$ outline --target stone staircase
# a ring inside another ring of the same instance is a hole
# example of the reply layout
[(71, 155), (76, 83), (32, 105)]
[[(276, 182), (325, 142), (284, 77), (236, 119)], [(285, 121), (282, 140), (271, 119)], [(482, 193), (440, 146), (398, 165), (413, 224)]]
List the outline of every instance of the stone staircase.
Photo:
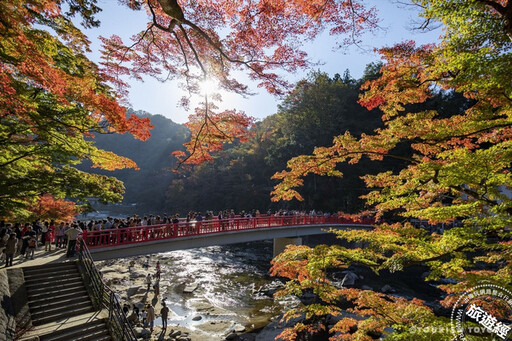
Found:
[(28, 340), (32, 337), (36, 336), (42, 341), (86, 340), (91, 341), (106, 341), (111, 339), (105, 322), (94, 309), (90, 298), (85, 287), (76, 262), (64, 262), (23, 268), (29, 309), (33, 327), (23, 338)]
[(101, 319), (102, 320), (97, 320), (84, 324), (78, 325), (58, 331), (54, 331), (53, 333), (41, 336), (39, 336), (39, 341), (66, 341), (70, 340), (95, 341), (108, 341), (112, 339), (108, 331), (105, 321)]

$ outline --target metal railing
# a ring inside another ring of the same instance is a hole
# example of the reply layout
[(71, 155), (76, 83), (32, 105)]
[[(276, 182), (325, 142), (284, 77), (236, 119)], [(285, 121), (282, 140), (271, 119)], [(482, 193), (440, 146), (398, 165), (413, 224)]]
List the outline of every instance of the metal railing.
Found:
[(119, 245), (130, 244), (156, 240), (180, 238), (190, 236), (204, 235), (224, 232), (257, 229), (266, 229), (276, 227), (307, 225), (342, 224), (359, 225), (374, 225), (376, 221), (370, 218), (356, 221), (336, 216), (312, 215), (294, 215), (272, 216), (261, 215), (256, 217), (242, 218), (213, 219), (207, 220), (186, 222), (182, 220), (178, 222), (147, 226), (140, 226), (93, 231), (83, 231), (82, 237), (87, 245), (90, 249)]
[(134, 331), (121, 308), (120, 304), (114, 292), (109, 286), (105, 284), (100, 273), (94, 263), (87, 246), (80, 237), (78, 245), (79, 264), (82, 268), (81, 272), (92, 294), (94, 303), (96, 309), (108, 309), (108, 328), (114, 340), (127, 341), (132, 341), (137, 340)]

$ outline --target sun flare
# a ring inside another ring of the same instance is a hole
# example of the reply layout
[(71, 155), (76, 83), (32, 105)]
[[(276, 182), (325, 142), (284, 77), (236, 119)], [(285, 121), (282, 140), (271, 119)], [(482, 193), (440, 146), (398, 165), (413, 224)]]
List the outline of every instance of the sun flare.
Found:
[(217, 81), (216, 81), (213, 79), (208, 78), (200, 82), (199, 87), (200, 93), (204, 95), (210, 94), (217, 91), (219, 89)]

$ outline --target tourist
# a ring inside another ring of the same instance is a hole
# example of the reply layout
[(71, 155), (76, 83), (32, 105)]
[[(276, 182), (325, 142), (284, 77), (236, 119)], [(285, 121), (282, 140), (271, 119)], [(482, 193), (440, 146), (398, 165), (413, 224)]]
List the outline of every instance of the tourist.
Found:
[(35, 250), (37, 245), (37, 237), (34, 230), (29, 232), (33, 232), (33, 235), (29, 233), (27, 239), (28, 237), (28, 245), (27, 249), (28, 251), (26, 252), (25, 259), (34, 259)]
[(155, 317), (155, 313), (154, 308), (151, 303), (146, 306), (147, 312), (147, 321), (149, 325), (151, 333), (153, 330)]
[(3, 261), (3, 260), (5, 256), (5, 251), (6, 243), (9, 237), (9, 233), (7, 233), (7, 229), (6, 228), (2, 228), (0, 231), (0, 262)]
[[(49, 229), (49, 224), (46, 220), (41, 226), (40, 232), (41, 236), (40, 243), (42, 245), (46, 245), (46, 237), (48, 233)], [(46, 251), (46, 248), (45, 249)]]
[(18, 240), (15, 233), (11, 233), (9, 238), (6, 243), (5, 252), (5, 267), (12, 266), (13, 260), (14, 255), (16, 251), (16, 247)]
[(160, 280), (161, 268), (160, 263), (161, 262), (157, 261), (156, 266), (156, 272), (155, 277), (159, 279), (157, 280)]
[(167, 328), (167, 322), (169, 310), (169, 308), (167, 307), (165, 302), (162, 302), (162, 307), (160, 311), (160, 313), (162, 321), (162, 328), (165, 329)]
[(141, 316), (144, 329), (145, 328), (148, 326), (147, 317), (147, 309), (145, 308), (143, 308), (141, 312)]
[(134, 314), (136, 314), (137, 318), (139, 318), (139, 314), (140, 312), (138, 307), (134, 304), (133, 303), (133, 307), (132, 309)]
[(65, 227), (64, 222), (61, 222), (55, 229), (55, 243), (56, 249), (60, 248), (63, 246), (64, 238)]
[(45, 251), (51, 252), (51, 243), (53, 231), (49, 229), (44, 235), (45, 241)]
[[(159, 294), (159, 279), (156, 279), (154, 285), (153, 286), (154, 291), (154, 295), (156, 298)], [(156, 276), (154, 277), (156, 278)]]
[(20, 254), (21, 250), (21, 245), (23, 244), (19, 241), (21, 241), (22, 233), (21, 223), (16, 223), (14, 229), (14, 233), (16, 234), (16, 238), (18, 241), (16, 248), (16, 253), (14, 254)]
[[(43, 225), (38, 218), (32, 225), (33, 230), (36, 234), (36, 248), (37, 246), (37, 237), (40, 237), (43, 226)], [(42, 245), (43, 245), (42, 241), (41, 244)]]
[(32, 229), (31, 228), (29, 223), (26, 223), (21, 231), (20, 236), (21, 234), (22, 245), (20, 251), (20, 255), (22, 259), (25, 256), (26, 250), (28, 246), (28, 236), (26, 236), (27, 232)]
[(62, 246), (65, 247), (68, 245), (68, 235), (66, 233), (70, 228), (70, 223), (68, 222), (66, 222), (63, 231), (63, 237)]
[(148, 293), (151, 287), (152, 280), (151, 279), (151, 275), (148, 273), (146, 277), (147, 291)]
[(71, 228), (66, 231), (65, 234), (67, 237), (68, 241), (68, 245), (66, 257), (72, 257), (75, 255), (77, 238), (80, 233), (82, 233), (82, 230), (76, 224), (72, 224)]

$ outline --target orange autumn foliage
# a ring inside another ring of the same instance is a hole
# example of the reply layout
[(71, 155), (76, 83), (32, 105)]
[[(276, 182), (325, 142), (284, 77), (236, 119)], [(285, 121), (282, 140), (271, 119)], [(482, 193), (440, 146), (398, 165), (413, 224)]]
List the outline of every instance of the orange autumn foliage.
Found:
[(31, 211), (34, 219), (45, 220), (59, 220), (68, 221), (73, 220), (75, 216), (79, 213), (79, 209), (75, 203), (73, 202), (62, 199), (55, 199), (52, 195), (48, 194), (43, 194), (39, 199), (36, 204)]

